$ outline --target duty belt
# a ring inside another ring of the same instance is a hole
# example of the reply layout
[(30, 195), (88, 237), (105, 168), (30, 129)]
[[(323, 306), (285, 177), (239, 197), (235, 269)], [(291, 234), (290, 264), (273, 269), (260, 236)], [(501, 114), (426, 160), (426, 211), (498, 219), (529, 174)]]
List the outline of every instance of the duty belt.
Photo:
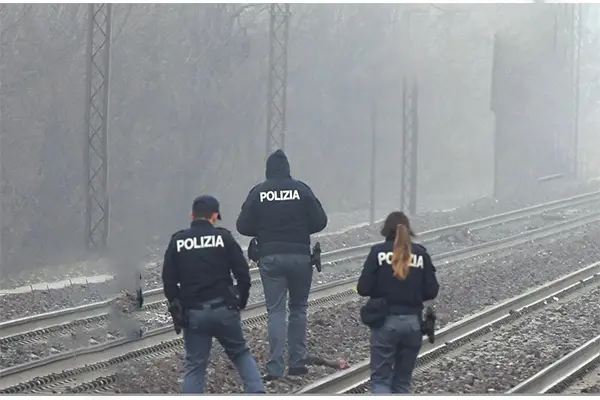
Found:
[(208, 302), (196, 304), (192, 306), (189, 307), (189, 309), (194, 310), (203, 310), (212, 309), (212, 310), (223, 307), (227, 306), (227, 304), (224, 300), (220, 300), (222, 301), (212, 303)]
[(412, 307), (396, 305), (389, 305), (389, 315), (417, 315), (420, 319), (421, 312), (417, 309)]

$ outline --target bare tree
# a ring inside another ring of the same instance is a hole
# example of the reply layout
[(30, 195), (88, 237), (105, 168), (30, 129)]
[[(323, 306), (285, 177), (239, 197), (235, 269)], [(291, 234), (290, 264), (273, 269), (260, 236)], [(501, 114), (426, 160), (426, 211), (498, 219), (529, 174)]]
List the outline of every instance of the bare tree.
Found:
[[(294, 175), (312, 185), (330, 212), (366, 209), (368, 201), (370, 103), (375, 96), (379, 105), (378, 194), (391, 209), (399, 198), (401, 80), (411, 68), (418, 76), (420, 87), (421, 145), (420, 196), (430, 198), (444, 194), (477, 196), (486, 194), (490, 188), (493, 117), (489, 109), (493, 35), (499, 30), (522, 52), (545, 46), (553, 22), (551, 5), (293, 4), (290, 31), (288, 73), (288, 135), (286, 143)], [(268, 10), (263, 4), (139, 4), (114, 6), (109, 151), (109, 192), (111, 200), (111, 247), (125, 260), (156, 251), (173, 231), (187, 224), (191, 198), (204, 191), (221, 198), (225, 225), (231, 228), (243, 199), (252, 185), (264, 176), (264, 147), (268, 50)], [(83, 138), (85, 41), (86, 8), (76, 4), (50, 5), (13, 5), (0, 8), (2, 67), (2, 248), (6, 271), (86, 257), (82, 243), (84, 199), (82, 158)], [(582, 97), (598, 99), (598, 58), (589, 50), (582, 75)], [(591, 132), (599, 118), (591, 99), (581, 128)], [(598, 31), (588, 34), (590, 50), (598, 41)], [(409, 33), (413, 51), (405, 50)], [(410, 33), (405, 27), (410, 13)]]

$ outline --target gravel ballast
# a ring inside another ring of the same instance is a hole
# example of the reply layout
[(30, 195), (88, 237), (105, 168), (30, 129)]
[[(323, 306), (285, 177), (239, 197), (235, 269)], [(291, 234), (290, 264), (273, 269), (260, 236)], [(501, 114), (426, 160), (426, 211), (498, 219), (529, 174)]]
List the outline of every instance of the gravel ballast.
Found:
[(135, 319), (125, 317), (112, 316), (106, 320), (77, 327), (71, 330), (62, 331), (51, 333), (35, 339), (28, 339), (23, 342), (4, 343), (0, 342), (0, 349), (2, 356), (0, 360), (0, 370), (72, 350), (96, 345), (128, 336), (136, 335), (140, 327), (145, 331), (172, 324), (171, 318), (166, 309), (162, 308), (158, 310), (148, 310), (135, 312)]
[[(584, 183), (569, 184), (544, 188), (540, 187), (530, 191), (520, 193), (519, 198), (505, 199), (482, 198), (467, 205), (445, 212), (437, 212), (418, 215), (410, 220), (416, 234), (439, 227), (451, 225), (513, 210), (561, 199), (575, 196), (600, 189), (600, 181), (591, 181)], [(337, 248), (344, 246), (349, 247), (380, 240), (380, 224), (370, 226), (350, 230), (344, 234), (344, 238), (334, 238)], [(329, 248), (327, 242), (322, 241), (324, 250)]]
[(100, 284), (75, 285), (62, 289), (54, 289), (43, 291), (32, 291), (27, 293), (17, 294), (11, 294), (0, 296), (0, 322), (46, 312), (58, 310), (105, 300), (115, 295), (118, 291), (112, 284)]
[[(438, 320), (440, 327), (502, 300), (512, 297), (546, 282), (567, 274), (600, 258), (600, 251), (597, 227), (585, 235), (572, 233), (568, 243), (565, 237), (558, 237), (552, 242), (545, 242), (515, 251), (508, 257), (504, 256), (497, 260), (489, 260), (483, 265), (471, 260), (438, 268), (438, 276), (441, 283), (440, 295), (437, 301)], [(362, 301), (353, 301), (337, 307), (332, 306), (309, 315), (309, 344), (311, 352), (330, 359), (345, 359), (352, 364), (368, 358), (368, 330), (359, 321), (357, 314)], [(116, 390), (123, 393), (176, 393), (180, 391), (182, 372), (182, 351), (161, 359), (130, 362), (123, 365), (119, 374)], [(207, 391), (217, 393), (235, 393), (242, 390), (236, 373), (217, 344), (212, 353), (212, 358), (207, 375)], [(311, 367), (309, 375), (299, 378), (286, 380), (268, 385), (269, 392), (282, 393), (295, 390), (310, 382), (334, 372), (330, 367)], [(246, 329), (246, 337), (253, 353), (262, 367), (266, 362), (268, 346), (265, 326)], [(587, 323), (594, 327), (598, 327), (598, 319), (595, 324), (588, 319)], [(564, 335), (571, 335), (569, 330), (564, 330)]]
[[(511, 254), (493, 258), (483, 256), (448, 265), (438, 265), (438, 276), (443, 285), (437, 303), (450, 306), (457, 303), (455, 299), (460, 298), (460, 303), (468, 310), (478, 310), (519, 294), (523, 291), (526, 284), (535, 287), (590, 263), (600, 258), (600, 239), (600, 227), (596, 227), (584, 235), (580, 232), (568, 234), (538, 243), (535, 247), (525, 245), (511, 249)], [(70, 336), (58, 337), (56, 346), (51, 338), (51, 347), (41, 343), (17, 347), (13, 345), (4, 350), (17, 355), (7, 358), (7, 363), (0, 363), (0, 368), (27, 362), (30, 353), (32, 359), (60, 351), (100, 343), (120, 337), (120, 332), (99, 325), (95, 330), (78, 334), (77, 346)], [(314, 285), (324, 284), (346, 277), (356, 276), (360, 272), (361, 263), (352, 263), (335, 270), (326, 270), (320, 274), (315, 274)], [(145, 330), (171, 324), (166, 309), (162, 308), (158, 311), (145, 311), (136, 313), (136, 317), (141, 323)], [(438, 307), (438, 325), (442, 327), (464, 315), (459, 308), (455, 310), (445, 307)], [(585, 250), (585, 256), (577, 260), (577, 266), (571, 266), (571, 270), (565, 270), (565, 260), (571, 252)], [(528, 277), (526, 281), (503, 285), (501, 291), (494, 286), (494, 282), (510, 282), (517, 274)], [(250, 303), (263, 300), (261, 285), (256, 285), (253, 289)], [(527, 271), (527, 276), (521, 269), (532, 262), (532, 256), (536, 257), (537, 265), (544, 269)], [(459, 297), (466, 290), (479, 295)]]
[(573, 383), (560, 394), (570, 395), (575, 394), (600, 394), (600, 366), (598, 366), (593, 370), (589, 371), (584, 377), (578, 380)]
[(594, 385), (581, 391), (581, 393), (594, 394), (600, 394), (600, 383), (595, 385)]
[(598, 373), (598, 378), (597, 376), (598, 383), (583, 389), (582, 389), (580, 393), (593, 394), (600, 394), (600, 373)]
[[(359, 301), (353, 301), (340, 306), (318, 311), (310, 315), (308, 336), (311, 353), (333, 360), (344, 359), (352, 364), (361, 361), (368, 352), (368, 343), (365, 339), (368, 335), (368, 331), (360, 322), (358, 318)], [(180, 393), (183, 372), (183, 351), (179, 350), (168, 357), (141, 362), (132, 362), (121, 366), (115, 390), (119, 393)], [(237, 373), (218, 344), (214, 342), (206, 378), (206, 393), (240, 393), (242, 389)], [(311, 366), (309, 374), (303, 377), (288, 377), (280, 381), (268, 383), (265, 388), (271, 393), (287, 393), (301, 387), (304, 383), (321, 378), (336, 371), (334, 368), (323, 366)], [(266, 327), (262, 326), (244, 330), (250, 349), (261, 368), (267, 362), (268, 346)], [(339, 335), (335, 341), (331, 340), (335, 335)], [(345, 311), (340, 314), (340, 308)], [(339, 334), (344, 332), (349, 334)]]
[(560, 300), (531, 315), (526, 316), (514, 323), (500, 328), (481, 339), (465, 347), (455, 354), (449, 355), (414, 376), (414, 393), (503, 393), (550, 365), (597, 335), (600, 324), (600, 287), (595, 289), (579, 296), (565, 300)]
[[(454, 303), (455, 288), (459, 288), (461, 284), (478, 294), (477, 296), (468, 296), (461, 302), (467, 302), (476, 307), (483, 307), (494, 304), (504, 298), (517, 295), (527, 288), (519, 282), (511, 282), (517, 277), (533, 287), (558, 278), (585, 265), (600, 259), (600, 224), (595, 223), (581, 229), (530, 244), (512, 247), (499, 253), (503, 256), (493, 254), (477, 256), (454, 264), (436, 264), (439, 274), (447, 285), (440, 293), (439, 303)], [(341, 264), (313, 274), (313, 286), (359, 275), (362, 268), (362, 261)], [(452, 246), (439, 241), (428, 246), (429, 252), (434, 255), (453, 250)], [(251, 289), (251, 301), (255, 302), (263, 300), (262, 285), (258, 284)], [(490, 284), (494, 282), (503, 282), (502, 290), (498, 290)], [(443, 315), (438, 312), (439, 321), (452, 317)], [(565, 269), (565, 263), (558, 260), (567, 260), (569, 268)], [(574, 254), (578, 254), (574, 259), (568, 260)], [(446, 274), (453, 275), (446, 278)], [(471, 276), (478, 276), (475, 280)]]

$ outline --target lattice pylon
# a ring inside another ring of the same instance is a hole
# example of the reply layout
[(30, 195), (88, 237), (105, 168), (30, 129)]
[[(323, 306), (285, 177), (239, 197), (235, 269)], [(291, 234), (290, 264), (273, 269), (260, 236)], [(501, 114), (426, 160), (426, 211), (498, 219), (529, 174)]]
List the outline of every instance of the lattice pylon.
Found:
[(287, 63), (290, 9), (290, 4), (271, 4), (270, 9), (270, 41), (269, 64), (268, 96), (267, 105), (267, 130), (266, 155), (279, 148), (283, 149), (285, 140), (286, 128), (286, 108), (287, 76)]
[[(1, 129), (0, 131), (0, 278), (3, 277), (3, 269), (2, 271), (3, 263), (2, 238), (2, 234), (4, 222), (3, 219), (2, 202), (3, 204), (2, 185), (3, 180), (2, 178), (3, 174), (2, 170), (2, 148), (3, 134)], [(3, 70), (2, 66), (0, 66), (0, 91), (2, 86)], [(0, 20), (0, 44), (2, 43), (2, 25)], [(0, 127), (2, 122), (1, 105), (1, 99), (0, 102)], [(2, 59), (2, 46), (0, 45), (0, 59)]]
[(579, 102), (580, 92), (580, 57), (582, 42), (582, 9), (583, 5), (580, 3), (570, 5), (573, 7), (572, 18), (572, 42), (573, 50), (572, 54), (573, 104), (573, 142), (570, 150), (571, 172), (574, 179), (577, 179), (579, 171), (579, 128), (580, 106)]
[(111, 31), (111, 4), (107, 3), (89, 4), (88, 25), (87, 66), (86, 86), (87, 91), (86, 124), (86, 143), (85, 156), (86, 182), (87, 193), (86, 198), (86, 244), (89, 250), (102, 250), (106, 248), (108, 240), (109, 222), (109, 203), (107, 186), (108, 171), (107, 136), (108, 131), (109, 111), (110, 53)]
[(403, 81), (403, 99), (402, 103), (403, 111), (402, 139), (401, 198), (401, 209), (410, 215), (414, 215), (416, 213), (418, 165), (418, 86), (416, 81), (410, 86), (405, 78)]

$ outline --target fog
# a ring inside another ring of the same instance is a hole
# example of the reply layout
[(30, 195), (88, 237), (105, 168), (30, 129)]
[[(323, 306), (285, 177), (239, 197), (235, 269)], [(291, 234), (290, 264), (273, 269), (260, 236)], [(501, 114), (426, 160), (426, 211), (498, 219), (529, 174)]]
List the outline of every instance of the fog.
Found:
[[(402, 78), (419, 80), (419, 137), (418, 210), (450, 207), (493, 194), (494, 144), (503, 150), (499, 180), (506, 196), (523, 189), (542, 176), (568, 172), (573, 160), (568, 147), (573, 143), (573, 83), (569, 73), (572, 42), (565, 24), (565, 5), (538, 4), (466, 5), (389, 4), (292, 4), (288, 50), (287, 129), (285, 147), (294, 177), (310, 184), (329, 214), (368, 210), (370, 181), (371, 105), (377, 103), (376, 205), (378, 216), (399, 207), (402, 133)], [(269, 39), (269, 5), (114, 4), (112, 25), (109, 144), (110, 248), (116, 270), (137, 264), (140, 258), (162, 253), (171, 234), (188, 224), (192, 198), (203, 193), (213, 194), (221, 203), (224, 226), (234, 230), (239, 209), (250, 188), (264, 178)], [(86, 259), (85, 234), (85, 87), (87, 5), (2, 4), (1, 15), (1, 226), (2, 274)], [(600, 98), (600, 36), (597, 5), (584, 5), (579, 85), (579, 177), (598, 175), (600, 141), (597, 105)], [(500, 42), (504, 66), (493, 73), (494, 37)], [(495, 142), (495, 131), (503, 136)]]

